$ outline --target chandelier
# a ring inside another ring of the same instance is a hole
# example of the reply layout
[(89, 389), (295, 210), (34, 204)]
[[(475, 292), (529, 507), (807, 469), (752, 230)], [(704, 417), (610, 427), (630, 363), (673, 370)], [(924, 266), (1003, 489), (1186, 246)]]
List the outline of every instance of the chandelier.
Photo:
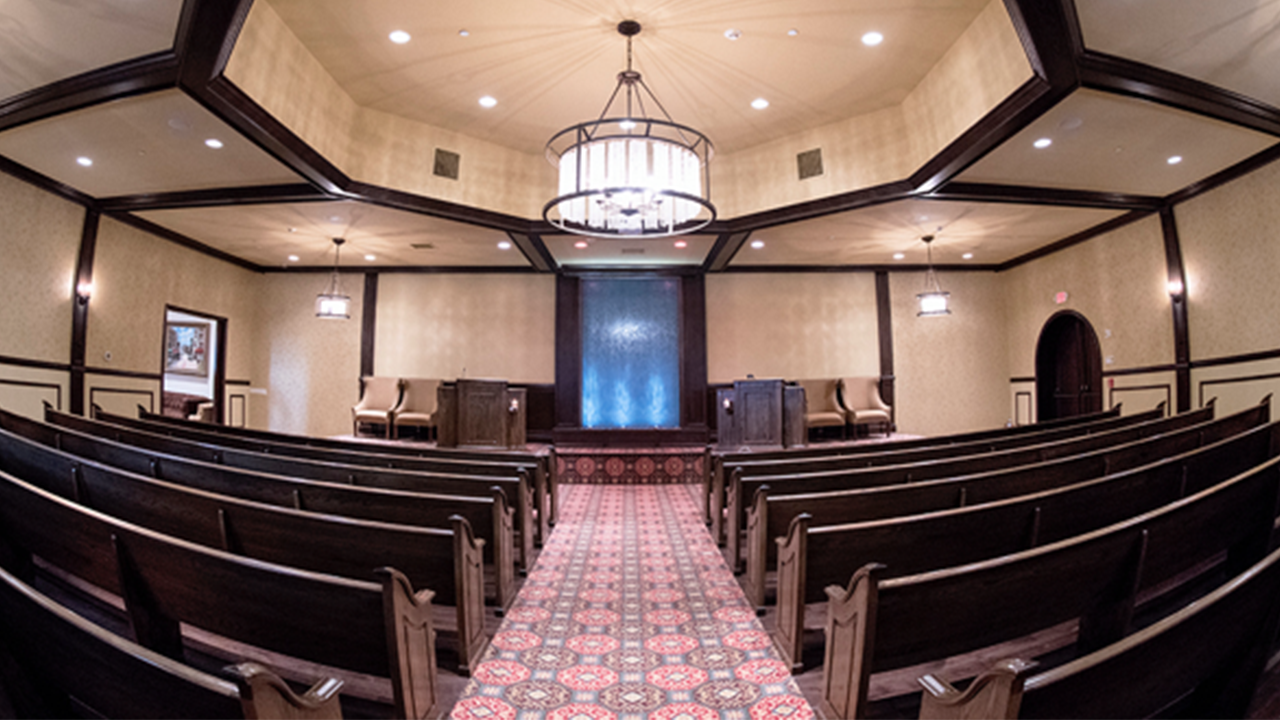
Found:
[(350, 319), (350, 297), (342, 292), (338, 270), (340, 250), (345, 241), (343, 238), (334, 238), (333, 242), (335, 246), (335, 260), (329, 283), (325, 291), (316, 296), (315, 311), (317, 317), (327, 319)]
[[(567, 232), (599, 238), (661, 238), (698, 231), (714, 220), (717, 212), (709, 200), (709, 163), (714, 149), (706, 136), (694, 129), (675, 123), (632, 66), (632, 38), (642, 30), (639, 23), (628, 19), (617, 26), (618, 32), (627, 38), (627, 69), (617, 75), (618, 83), (598, 119), (569, 127), (554, 135), (546, 147), (547, 158), (559, 171), (559, 195), (544, 206), (543, 217), (550, 225)], [(663, 117), (650, 117), (646, 109), (646, 97)], [(612, 106), (626, 104), (611, 116)]]
[(927, 251), (927, 267), (925, 277), (925, 292), (916, 295), (920, 306), (919, 317), (948, 315), (952, 312), (948, 309), (949, 293), (942, 290), (932, 264), (931, 244), (934, 239), (934, 235), (926, 235), (921, 238), (926, 245)]

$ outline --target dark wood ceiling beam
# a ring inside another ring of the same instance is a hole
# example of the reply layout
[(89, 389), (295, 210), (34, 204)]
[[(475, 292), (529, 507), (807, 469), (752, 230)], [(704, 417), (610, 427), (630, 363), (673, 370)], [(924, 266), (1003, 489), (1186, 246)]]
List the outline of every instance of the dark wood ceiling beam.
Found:
[(993, 184), (951, 182), (925, 197), (929, 199), (1031, 205), (1041, 205), (1124, 210), (1157, 210), (1165, 203), (1162, 197), (1121, 193)]
[(219, 188), (199, 190), (141, 194), (103, 198), (97, 201), (99, 208), (106, 212), (114, 213), (186, 208), (326, 201), (334, 199), (308, 184), (299, 183), (280, 185)]
[(105, 102), (176, 87), (179, 69), (178, 59), (172, 51), (164, 51), (115, 64), (43, 86), (0, 102), (0, 132), (25, 124)]
[(525, 233), (509, 232), (508, 235), (516, 246), (523, 254), (533, 268), (543, 272), (555, 272), (558, 268), (558, 264), (539, 234), (531, 233)]
[(745, 243), (750, 235), (750, 231), (733, 233), (721, 233), (704, 261), (702, 268), (704, 272), (716, 272), (725, 270), (733, 258)]
[(95, 200), (90, 196), (76, 189), (11, 160), (4, 156), (0, 156), (0, 171), (67, 200), (87, 208), (95, 208)]
[(1221, 186), (1255, 171), (1280, 159), (1280, 144), (1276, 144), (1236, 164), (1170, 195), (1164, 199), (1164, 205), (1173, 206)]
[(1087, 50), (1079, 59), (1081, 80), (1084, 87), (1155, 102), (1273, 135), (1280, 136), (1280, 109), (1249, 97), (1185, 76), (1130, 60)]
[(125, 224), (201, 253), (230, 263), (254, 272), (264, 272), (265, 268), (256, 264), (212, 247), (190, 237), (156, 224), (140, 217), (127, 213), (111, 213), (109, 217)]
[(905, 180), (826, 197), (739, 217), (726, 222), (722, 233), (742, 233), (819, 217), (835, 213), (863, 208), (909, 197), (913, 194), (913, 187)]
[(1121, 216), (1094, 226), (1000, 264), (995, 268), (997, 272), (1005, 271), (1089, 240), (1150, 216), (1159, 211), (1153, 210), (1133, 210)]

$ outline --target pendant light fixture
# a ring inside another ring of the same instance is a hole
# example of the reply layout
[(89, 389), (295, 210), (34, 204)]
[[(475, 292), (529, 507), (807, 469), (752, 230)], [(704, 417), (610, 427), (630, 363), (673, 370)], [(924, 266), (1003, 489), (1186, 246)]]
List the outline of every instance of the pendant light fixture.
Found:
[(338, 270), (339, 266), (340, 250), (345, 241), (343, 238), (334, 238), (333, 242), (335, 246), (335, 260), (329, 283), (326, 290), (316, 297), (315, 310), (317, 318), (332, 319), (350, 319), (350, 297), (342, 292)]
[(932, 264), (931, 244), (934, 239), (934, 235), (926, 235), (921, 238), (926, 245), (927, 251), (927, 267), (925, 277), (925, 292), (916, 295), (920, 305), (919, 317), (948, 315), (952, 312), (948, 309), (949, 293), (942, 290)]
[[(562, 231), (599, 238), (660, 238), (695, 232), (714, 220), (717, 212), (709, 199), (709, 163), (714, 150), (708, 138), (697, 130), (675, 123), (632, 66), (632, 38), (642, 30), (639, 23), (629, 19), (619, 24), (616, 30), (627, 38), (627, 69), (617, 75), (617, 85), (597, 120), (576, 124), (556, 134), (546, 145), (546, 157), (559, 171), (559, 195), (544, 206), (543, 218)], [(646, 101), (661, 112), (661, 118), (648, 116)], [(624, 106), (611, 115), (615, 101)]]

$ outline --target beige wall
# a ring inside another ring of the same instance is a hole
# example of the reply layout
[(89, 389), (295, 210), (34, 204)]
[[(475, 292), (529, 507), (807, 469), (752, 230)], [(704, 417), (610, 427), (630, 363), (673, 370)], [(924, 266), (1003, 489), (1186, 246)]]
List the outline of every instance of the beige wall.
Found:
[(342, 275), (342, 290), (352, 298), (351, 320), (325, 320), (314, 317), (315, 296), (325, 287), (326, 277), (320, 274), (270, 274), (262, 279), (255, 297), (260, 314), (255, 340), (254, 384), (267, 392), (250, 400), (250, 421), (254, 427), (268, 427), (273, 431), (321, 436), (349, 435), (351, 431), (351, 407), (359, 400), (360, 345), (363, 287), (363, 275), (347, 274)]
[(935, 435), (1002, 426), (1014, 416), (1007, 401), (1008, 385), (1004, 301), (997, 275), (979, 272), (939, 273), (941, 287), (950, 293), (951, 316), (917, 317), (919, 307), (916, 295), (924, 289), (923, 273), (891, 273), (890, 277), (893, 329), (896, 419), (899, 432), (923, 435)]
[(375, 354), (375, 374), (382, 375), (452, 379), (464, 375), (507, 379), (515, 382), (552, 383), (555, 377), (555, 277), (548, 275), (469, 275), (389, 273), (379, 277)]
[[(1106, 371), (1161, 365), (1174, 362), (1173, 329), (1162, 233), (1159, 218), (1154, 216), (999, 274), (1006, 293), (1009, 346), (1009, 368), (1012, 376), (1034, 376), (1036, 345), (1044, 325), (1052, 315), (1063, 310), (1074, 310), (1084, 316), (1097, 332)], [(1064, 290), (1069, 298), (1061, 305), (1055, 303), (1055, 294)]]
[(711, 383), (731, 382), (750, 373), (760, 378), (773, 377), (797, 379), (879, 374), (878, 332), (874, 273), (732, 273), (707, 275), (706, 288), (708, 378)]
[(69, 359), (76, 266), (85, 214), (83, 208), (0, 172), (0, 308), (0, 355), (65, 364)]

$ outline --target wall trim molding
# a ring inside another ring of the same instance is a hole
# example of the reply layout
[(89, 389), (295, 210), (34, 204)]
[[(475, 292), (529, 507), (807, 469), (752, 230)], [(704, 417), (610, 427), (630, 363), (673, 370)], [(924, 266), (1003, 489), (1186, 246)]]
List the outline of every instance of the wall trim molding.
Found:
[(22, 387), (31, 387), (36, 388), (51, 389), (55, 391), (55, 409), (62, 412), (62, 398), (63, 392), (60, 384), (8, 379), (4, 378), (0, 378), (0, 385), (4, 385)]

